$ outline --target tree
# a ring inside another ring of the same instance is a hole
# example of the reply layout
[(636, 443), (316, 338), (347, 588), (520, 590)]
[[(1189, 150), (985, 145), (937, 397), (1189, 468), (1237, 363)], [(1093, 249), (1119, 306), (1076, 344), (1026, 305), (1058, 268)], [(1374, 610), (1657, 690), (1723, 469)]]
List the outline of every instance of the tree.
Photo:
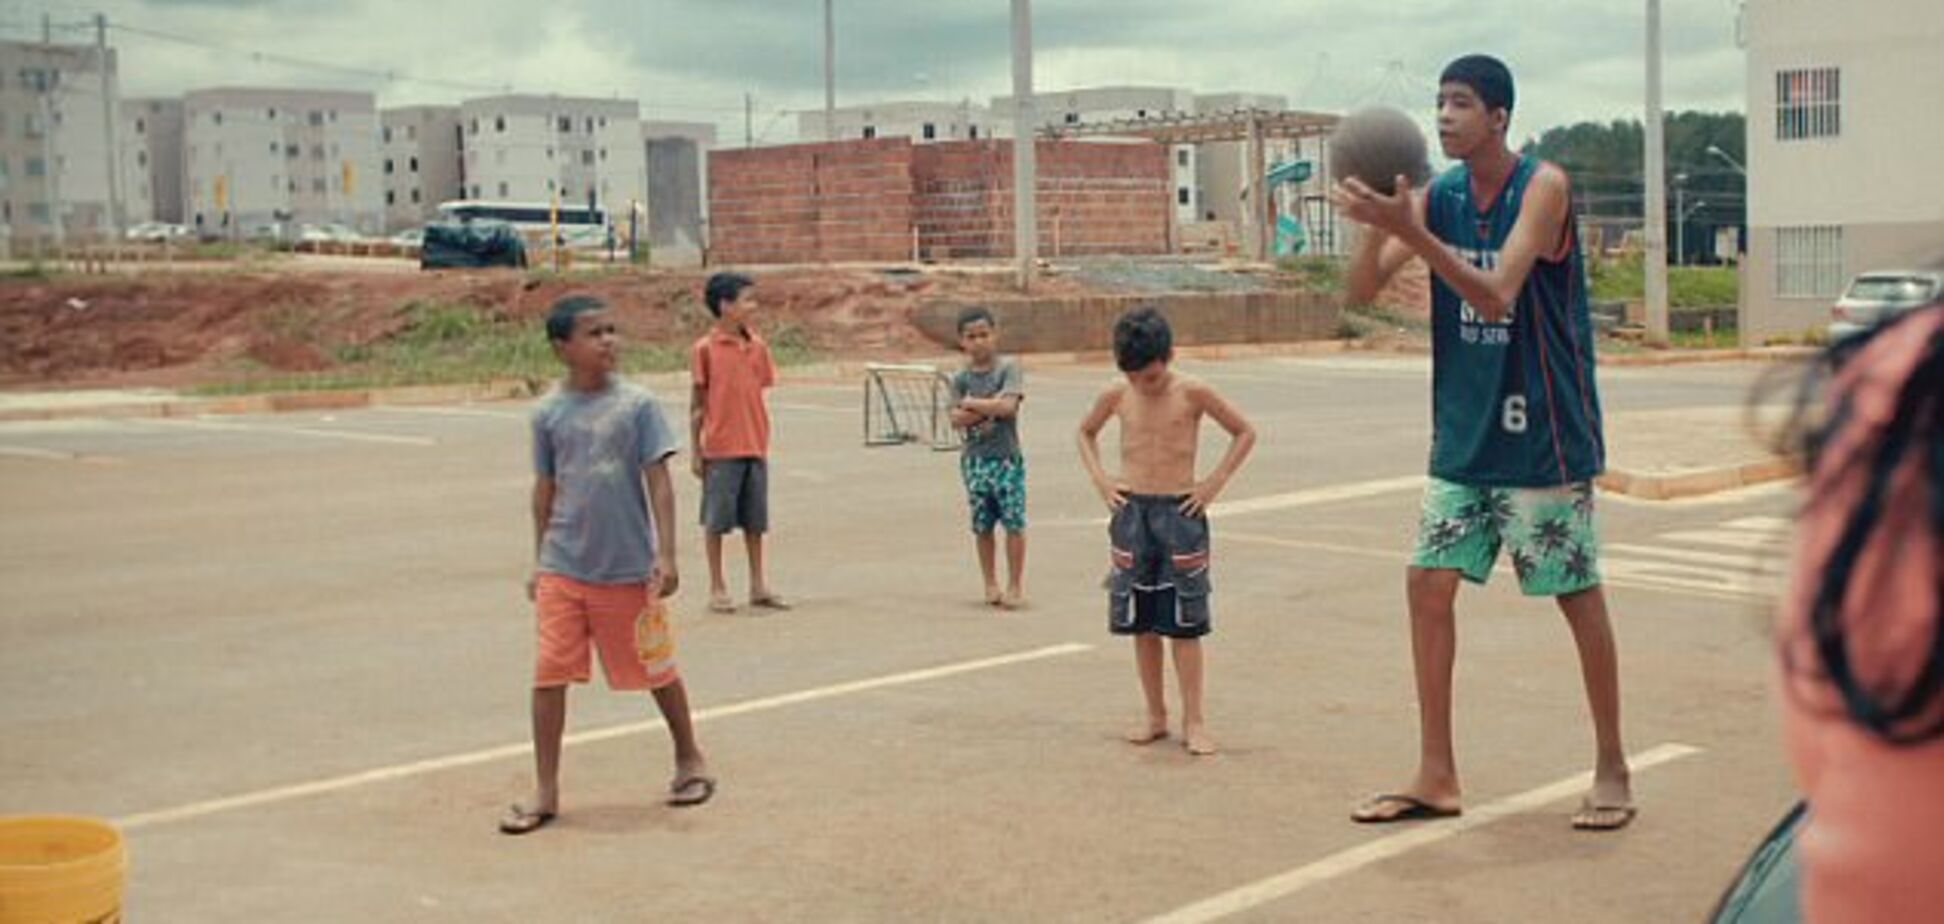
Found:
[[(1716, 146), (1739, 163), (1745, 163), (1745, 118), (1739, 113), (1686, 112), (1670, 113), (1665, 121), (1669, 199), (1668, 242), (1676, 241), (1675, 187), (1685, 190), (1679, 197), (1688, 211), (1686, 243), (1689, 261), (1712, 259), (1714, 233), (1719, 229), (1746, 227), (1745, 178), (1734, 167), (1707, 149)], [(1582, 216), (1639, 218), (1644, 215), (1643, 150), (1644, 129), (1638, 120), (1617, 120), (1606, 125), (1588, 122), (1547, 130), (1528, 150), (1565, 168), (1573, 180), (1576, 207)]]

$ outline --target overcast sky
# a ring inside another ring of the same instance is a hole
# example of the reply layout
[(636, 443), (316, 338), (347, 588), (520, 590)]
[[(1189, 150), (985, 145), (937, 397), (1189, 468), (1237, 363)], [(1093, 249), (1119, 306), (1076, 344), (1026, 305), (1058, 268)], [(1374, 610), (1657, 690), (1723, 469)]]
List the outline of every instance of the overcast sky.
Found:
[[(111, 29), (126, 94), (167, 95), (210, 85), (320, 86), (374, 91), (381, 105), (457, 101), (478, 91), (402, 78), (430, 78), (496, 90), (637, 98), (645, 118), (718, 123), (725, 141), (741, 141), (744, 93), (755, 96), (755, 130), (768, 142), (793, 140), (794, 120), (783, 111), (822, 107), (822, 0), (99, 0), (83, 4), (0, 0), (0, 23), (9, 35), (38, 37), (43, 11), (60, 24), (82, 22), (100, 10), (115, 24), (181, 35), (224, 50)], [(1437, 72), (1450, 57), (1477, 50), (1497, 54), (1511, 65), (1519, 85), (1515, 136), (1535, 135), (1556, 124), (1638, 116), (1643, 92), (1644, 3), (1636, 0), (1136, 0), (1036, 0), (1035, 5), (1036, 87), (1042, 91), (1100, 85), (1171, 85), (1203, 92), (1249, 91), (1285, 94), (1294, 107), (1338, 111), (1376, 101), (1429, 112)], [(837, 0), (839, 105), (906, 99), (986, 100), (1010, 92), (1008, 0)], [(1669, 109), (1736, 110), (1744, 106), (1745, 60), (1734, 40), (1734, 0), (1669, 0), (1664, 4), (1665, 98)], [(256, 54), (282, 55), (401, 75), (395, 81), (261, 60)], [(93, 40), (92, 28), (61, 31), (68, 40)]]

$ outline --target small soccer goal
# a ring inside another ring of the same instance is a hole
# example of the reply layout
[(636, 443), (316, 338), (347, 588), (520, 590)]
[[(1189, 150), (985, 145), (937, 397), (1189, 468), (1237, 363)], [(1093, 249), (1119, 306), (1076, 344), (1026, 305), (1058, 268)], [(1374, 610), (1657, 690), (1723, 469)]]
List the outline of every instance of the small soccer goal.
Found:
[(952, 404), (950, 379), (936, 367), (923, 365), (868, 364), (865, 368), (863, 404), (865, 446), (924, 444), (935, 450), (955, 450), (961, 446), (960, 433), (951, 426), (950, 411)]

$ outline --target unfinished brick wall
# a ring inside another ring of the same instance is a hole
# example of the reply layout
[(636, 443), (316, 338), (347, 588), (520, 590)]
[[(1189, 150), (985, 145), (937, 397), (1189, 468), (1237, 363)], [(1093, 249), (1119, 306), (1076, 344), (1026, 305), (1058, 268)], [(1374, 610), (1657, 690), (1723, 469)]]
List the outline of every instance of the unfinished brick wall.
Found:
[[(978, 141), (917, 145), (898, 138), (715, 152), (711, 156), (710, 184), (712, 261), (719, 263), (896, 262), (912, 259), (914, 245), (923, 256), (939, 259), (1007, 257), (1014, 251), (1011, 141)], [(1169, 250), (1173, 194), (1167, 147), (1156, 143), (1038, 142), (1039, 253), (1048, 256), (1164, 253)]]
[[(1039, 253), (1049, 256), (1164, 253), (1169, 251), (1173, 193), (1167, 147), (1150, 143), (1040, 142), (1036, 147)], [(940, 259), (1006, 257), (1013, 253), (1013, 162), (1011, 141), (989, 140), (921, 146), (914, 151), (915, 210), (921, 247), (926, 256)]]
[(905, 262), (913, 256), (912, 145), (904, 138), (712, 151), (709, 182), (711, 261), (719, 263)]

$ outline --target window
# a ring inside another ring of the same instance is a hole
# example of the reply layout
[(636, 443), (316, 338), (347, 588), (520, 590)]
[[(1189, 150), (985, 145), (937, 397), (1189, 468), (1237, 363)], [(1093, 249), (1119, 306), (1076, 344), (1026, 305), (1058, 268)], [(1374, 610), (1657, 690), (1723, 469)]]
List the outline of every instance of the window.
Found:
[(383, 172), (388, 175), (392, 174), (394, 171), (394, 161), (387, 157), (383, 162)]
[(936, 140), (936, 127), (934, 123), (924, 123), (921, 130), (922, 138), (926, 140)]
[(276, 109), (273, 107), (267, 109), (267, 119), (273, 122), (277, 120), (278, 114)]
[(1191, 204), (1191, 192), (1189, 188), (1185, 187), (1180, 187), (1177, 191), (1177, 203), (1184, 206)]
[(1784, 298), (1822, 298), (1839, 296), (1845, 281), (1843, 269), (1843, 236), (1841, 226), (1806, 226), (1776, 229), (1777, 296)]
[(1189, 166), (1190, 156), (1190, 152), (1185, 148), (1177, 150), (1177, 162), (1178, 166), (1183, 167)]
[(560, 133), (571, 133), (572, 129), (572, 117), (562, 116), (557, 119), (557, 131)]
[(1779, 71), (1776, 76), (1776, 138), (1783, 141), (1840, 136), (1841, 131), (1840, 70), (1836, 68)]
[(545, 149), (545, 157), (550, 160), (554, 158), (554, 149), (550, 146)]
[(408, 125), (406, 128), (406, 137), (407, 141), (416, 141), (417, 137), (416, 126), (412, 125)]
[(876, 126), (867, 125), (863, 127), (862, 136), (865, 139), (873, 139), (877, 137)]
[(45, 161), (39, 157), (28, 157), (26, 160), (25, 172), (27, 176), (34, 177), (38, 177), (45, 176), (46, 172)]
[(555, 179), (549, 179), (547, 182), (547, 189), (549, 193), (556, 191), (557, 183)]
[(504, 115), (495, 116), (495, 131), (499, 133), (504, 133), (506, 129), (506, 121)]
[(145, 119), (137, 117), (135, 124), (135, 130), (137, 135), (145, 134)]
[(38, 138), (43, 135), (44, 129), (40, 115), (30, 112), (25, 114), (23, 120), (24, 132), (27, 138)]
[(603, 128), (607, 128), (607, 119), (604, 117), (600, 117), (598, 124)]
[(212, 123), (217, 126), (221, 126), (223, 123), (223, 118), (220, 110), (214, 110), (211, 114)]
[(51, 223), (49, 219), (50, 214), (48, 206), (45, 202), (37, 201), (29, 204), (29, 214), (33, 221), (44, 224)]
[(288, 181), (287, 188), (287, 192), (293, 194), (298, 193), (298, 186), (297, 181), (293, 178)]
[(326, 156), (324, 146), (320, 144), (314, 144), (311, 149), (311, 159), (318, 161), (324, 161)]
[(599, 150), (599, 160), (605, 161), (608, 156), (607, 149), (603, 148)]
[(594, 151), (590, 150), (583, 150), (581, 153), (581, 163), (584, 165), (593, 165), (595, 158)]
[(327, 192), (327, 188), (326, 181), (321, 178), (312, 179), (312, 192), (316, 194), (322, 194)]
[(328, 120), (333, 123), (337, 122), (338, 114), (337, 110), (330, 110), (328, 113)]
[(1141, 119), (1146, 119), (1148, 114), (1146, 108), (1137, 110), (1136, 118)]
[(393, 138), (393, 132), (391, 126), (385, 126), (381, 128), (381, 137), (382, 143), (388, 144), (392, 142)]
[(395, 191), (388, 189), (385, 193), (385, 202), (388, 207), (396, 204), (396, 196)]
[[(148, 156), (145, 150), (137, 152), (137, 166), (145, 169), (148, 165)], [(0, 174), (4, 174), (4, 162), (0, 162)]]
[(502, 181), (498, 183), (497, 191), (499, 198), (504, 199), (509, 198), (509, 186), (507, 182)]
[(595, 120), (591, 117), (587, 117), (585, 120), (585, 132), (591, 135), (595, 132)]
[(469, 119), (468, 130), (468, 135), (477, 136), (479, 132), (479, 122), (477, 118)]
[(480, 193), (481, 187), (477, 184), (473, 184), (471, 191), (471, 198), (480, 198)]
[(417, 188), (413, 188), (410, 192), (410, 203), (417, 204), (421, 202), (421, 191)]
[(321, 126), (325, 123), (322, 111), (312, 110), (307, 113), (307, 123), (311, 126)]
[(417, 173), (419, 169), (419, 159), (415, 156), (410, 157), (408, 162), (409, 166), (409, 171), (413, 173)]
[(296, 159), (299, 155), (299, 146), (295, 144), (286, 144), (284, 151), (287, 159)]
[(1069, 112), (1064, 115), (1064, 120), (1066, 124), (1079, 124), (1080, 120), (1078, 113)]
[(979, 137), (979, 128), (975, 125), (968, 125), (968, 138), (972, 140), (977, 140)]

